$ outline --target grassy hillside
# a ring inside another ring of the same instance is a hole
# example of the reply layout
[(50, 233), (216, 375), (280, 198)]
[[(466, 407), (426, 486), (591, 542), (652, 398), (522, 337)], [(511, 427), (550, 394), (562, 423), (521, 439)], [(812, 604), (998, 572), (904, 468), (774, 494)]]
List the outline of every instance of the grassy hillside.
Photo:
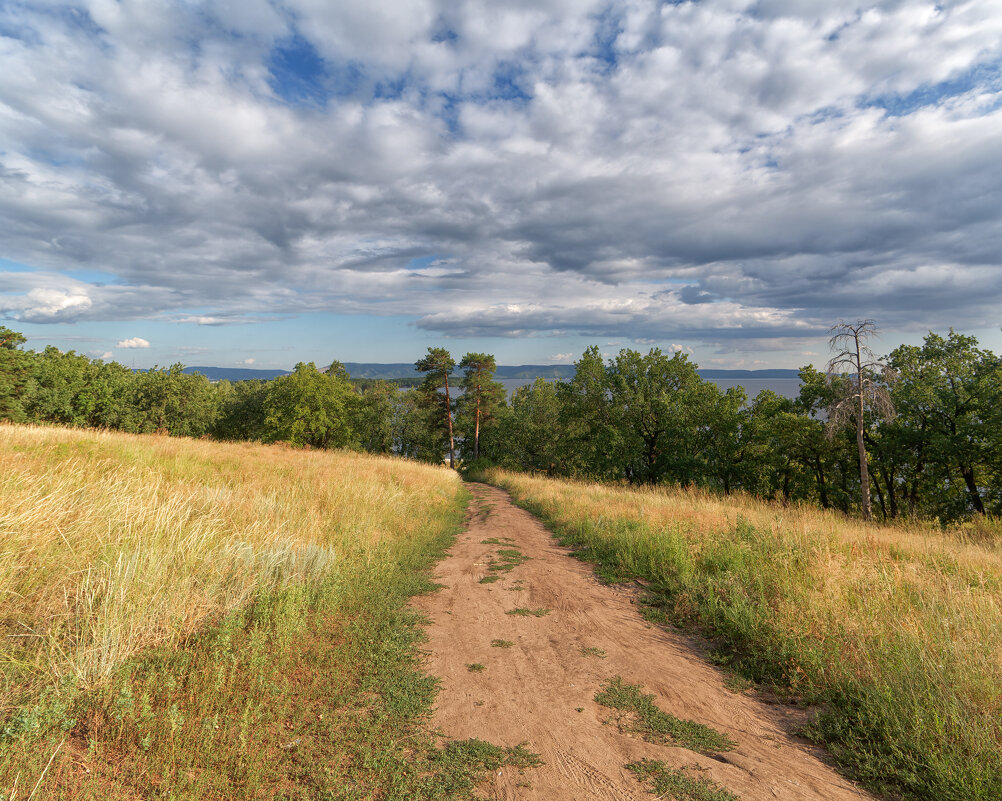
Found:
[(473, 742), (442, 748), (420, 726), (434, 696), (434, 681), (417, 670), (415, 618), (404, 605), (408, 597), (429, 587), (425, 570), (439, 557), (460, 523), (465, 495), (453, 472), (409, 462), (343, 453), (3, 425), (0, 439), (0, 798), (450, 798), (465, 793), (486, 768), (528, 757)]
[(712, 640), (720, 662), (801, 702), (818, 706), (807, 734), (825, 744), (846, 772), (888, 796), (941, 801), (985, 801), (1002, 797), (1002, 538), (992, 524), (944, 533), (931, 528), (870, 526), (805, 507), (780, 507), (741, 497), (726, 498), (681, 490), (622, 488), (554, 480), (495, 471), (485, 478), (511, 492), (516, 501), (543, 517), (566, 543), (577, 547), (608, 577), (646, 579), (652, 614), (667, 622), (700, 631)]

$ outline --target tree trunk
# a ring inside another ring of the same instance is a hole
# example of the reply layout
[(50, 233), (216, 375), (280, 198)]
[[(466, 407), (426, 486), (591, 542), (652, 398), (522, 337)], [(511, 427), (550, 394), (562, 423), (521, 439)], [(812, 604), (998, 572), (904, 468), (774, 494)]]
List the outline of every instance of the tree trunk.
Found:
[(446, 371), (445, 378), (445, 402), (449, 436), (450, 444), (450, 468), (454, 470), (454, 448), (453, 423), (451, 413), (451, 402), (449, 393), (448, 374)]
[(815, 470), (818, 486), (819, 498), (823, 508), (828, 509), (831, 505), (828, 496), (823, 464), (821, 458), (816, 455), (814, 456)]
[(968, 466), (958, 465), (966, 484), (972, 504), (977, 512), (983, 514), (985, 511), (983, 503), (975, 481), (973, 466)]
[(864, 407), (862, 365), (858, 333), (855, 339), (856, 348), (857, 386), (857, 441), (859, 456), (862, 511), (864, 519), (868, 521), (872, 520), (872, 513), (867, 458), (864, 439)]
[(479, 457), (479, 439), (480, 417), (481, 413), (480, 404), (480, 388), (478, 384), (477, 392), (475, 419), (474, 459), (476, 461)]

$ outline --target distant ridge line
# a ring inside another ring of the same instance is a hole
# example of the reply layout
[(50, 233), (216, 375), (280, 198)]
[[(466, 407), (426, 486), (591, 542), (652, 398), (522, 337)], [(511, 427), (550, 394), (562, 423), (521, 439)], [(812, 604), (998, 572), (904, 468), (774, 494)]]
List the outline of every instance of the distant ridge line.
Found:
[[(211, 380), (228, 380), (233, 381), (257, 379), (267, 380), (289, 374), (290, 370), (201, 366), (191, 366), (184, 369), (184, 373), (201, 373)], [(412, 363), (360, 363), (346, 362), (345, 367), (352, 378), (380, 379), (413, 378), (419, 376)], [(496, 377), (500, 379), (532, 379), (539, 377), (550, 379), (568, 379), (574, 376), (575, 369), (573, 365), (520, 365), (516, 366), (498, 365)], [(717, 369), (698, 369), (699, 374), (706, 379), (759, 379), (797, 379), (800, 371), (792, 369), (736, 370)]]

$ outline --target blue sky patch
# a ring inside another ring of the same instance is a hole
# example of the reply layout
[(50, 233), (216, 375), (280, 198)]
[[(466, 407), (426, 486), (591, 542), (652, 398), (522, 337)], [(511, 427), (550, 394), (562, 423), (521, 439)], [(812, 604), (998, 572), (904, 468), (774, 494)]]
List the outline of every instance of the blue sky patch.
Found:
[(934, 84), (925, 84), (907, 93), (889, 93), (865, 97), (857, 104), (859, 108), (881, 107), (891, 117), (905, 116), (914, 112), (920, 108), (939, 105), (944, 100), (965, 94), (977, 89), (994, 93), (1002, 92), (1002, 60), (980, 64), (950, 79)]

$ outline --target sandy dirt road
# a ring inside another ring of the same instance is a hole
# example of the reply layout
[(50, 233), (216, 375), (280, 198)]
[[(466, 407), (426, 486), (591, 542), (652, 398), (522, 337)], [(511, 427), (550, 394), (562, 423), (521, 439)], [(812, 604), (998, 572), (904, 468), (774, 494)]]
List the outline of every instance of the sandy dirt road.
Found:
[[(527, 744), (545, 763), (523, 772), (506, 767), (482, 787), (485, 798), (563, 801), (590, 799), (654, 799), (624, 765), (644, 758), (661, 760), (672, 767), (701, 766), (704, 775), (744, 800), (835, 801), (871, 798), (818, 759), (808, 747), (786, 734), (777, 710), (726, 688), (721, 673), (703, 660), (685, 639), (646, 622), (637, 611), (633, 591), (599, 584), (589, 566), (567, 555), (536, 518), (513, 505), (504, 491), (474, 483), (469, 525), (434, 575), (446, 588), (419, 599), (416, 605), (429, 616), (428, 670), (443, 681), (432, 723), (450, 738), (479, 738), (501, 745)], [(712, 727), (736, 740), (737, 748), (717, 756), (706, 756), (681, 748), (649, 743), (609, 722), (613, 711), (593, 701), (601, 685), (615, 675), (654, 694), (662, 710)], [(479, 584), (499, 548), (513, 547), (531, 558), (490, 584)], [(505, 612), (516, 607), (549, 609), (544, 617), (518, 617)], [(511, 648), (491, 647), (494, 639), (511, 641)], [(605, 658), (583, 652), (589, 648), (604, 650)], [(469, 664), (485, 665), (479, 673), (468, 670)], [(481, 544), (492, 538), (511, 545)]]

